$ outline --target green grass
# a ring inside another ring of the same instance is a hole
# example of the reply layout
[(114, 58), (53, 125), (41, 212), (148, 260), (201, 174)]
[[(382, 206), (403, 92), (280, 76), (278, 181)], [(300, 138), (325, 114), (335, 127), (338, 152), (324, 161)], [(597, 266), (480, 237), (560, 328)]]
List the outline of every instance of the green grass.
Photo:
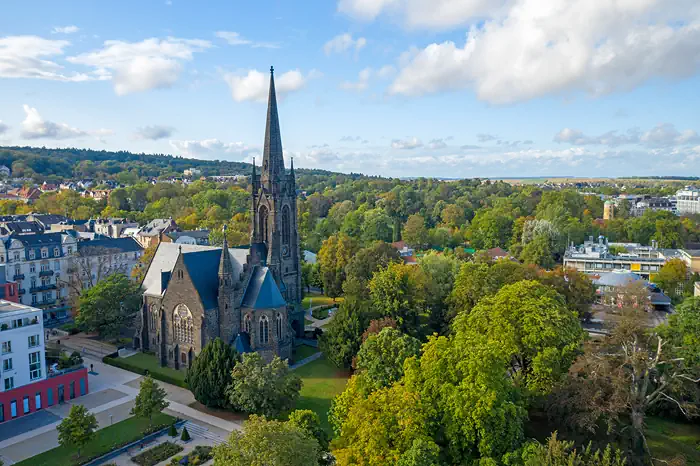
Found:
[(679, 454), (684, 456), (688, 466), (695, 465), (700, 465), (700, 425), (688, 424), (665, 419), (649, 417), (646, 421), (647, 427), (646, 431), (648, 443), (654, 457), (670, 461)]
[[(97, 431), (93, 440), (81, 449), (81, 455), (80, 460), (76, 459), (77, 449), (60, 446), (15, 464), (17, 466), (72, 466), (86, 463), (89, 459), (98, 457), (129, 443), (136, 441), (145, 436), (144, 432), (149, 431), (149, 420), (145, 418), (132, 417)], [(166, 426), (175, 422), (175, 417), (161, 413), (153, 417), (152, 426)]]
[(153, 378), (169, 383), (181, 386), (187, 388), (185, 381), (186, 372), (181, 370), (177, 370), (167, 367), (161, 367), (156, 356), (149, 354), (141, 353), (137, 353), (127, 358), (103, 358), (105, 363), (141, 374), (145, 374), (145, 370), (149, 372)]
[(317, 353), (319, 350), (318, 348), (307, 345), (300, 345), (294, 349), (294, 359), (296, 362), (300, 361)]
[(305, 326), (311, 325), (314, 322), (306, 318), (304, 319), (305, 323)]
[(338, 394), (342, 392), (349, 377), (348, 373), (338, 369), (329, 361), (324, 356), (315, 361), (300, 367), (294, 371), (298, 375), (302, 378), (303, 385), (301, 391), (301, 395), (296, 404), (296, 409), (308, 409), (317, 413), (325, 430), (331, 435), (331, 429), (329, 424), (327, 415), (333, 398)]
[(324, 295), (314, 294), (307, 294), (302, 301), (302, 307), (307, 310), (310, 304), (314, 307), (324, 305), (330, 305), (337, 304), (343, 301), (343, 297), (338, 297), (335, 301), (331, 298)]
[(313, 309), (312, 312), (313, 317), (319, 320), (322, 320), (328, 318), (329, 314), (329, 309)]

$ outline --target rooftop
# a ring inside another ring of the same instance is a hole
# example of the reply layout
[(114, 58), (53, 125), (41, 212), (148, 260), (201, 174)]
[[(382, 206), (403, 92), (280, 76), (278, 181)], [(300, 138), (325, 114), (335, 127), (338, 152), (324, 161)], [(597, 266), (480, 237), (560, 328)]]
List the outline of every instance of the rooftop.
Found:
[(17, 314), (17, 315), (29, 312), (41, 312), (41, 310), (33, 307), (21, 304), (11, 302), (4, 300), (0, 300), (0, 316), (6, 317), (12, 315)]

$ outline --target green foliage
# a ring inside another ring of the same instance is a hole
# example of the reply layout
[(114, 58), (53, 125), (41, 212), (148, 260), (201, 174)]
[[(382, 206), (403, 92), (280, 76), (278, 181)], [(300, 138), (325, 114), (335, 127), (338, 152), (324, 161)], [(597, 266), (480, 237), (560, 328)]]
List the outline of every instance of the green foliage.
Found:
[(161, 387), (149, 376), (145, 376), (140, 383), (139, 392), (134, 401), (134, 405), (129, 413), (137, 416), (147, 418), (151, 421), (154, 415), (159, 413), (164, 409), (169, 406), (169, 402), (165, 399), (167, 395), (166, 391)]
[(121, 328), (129, 324), (140, 308), (142, 292), (139, 285), (129, 280), (124, 274), (115, 273), (100, 281), (94, 286), (81, 294), (78, 305), (79, 307), (78, 314), (75, 319), (77, 324), (91, 331), (98, 331), (102, 337), (112, 338), (116, 337)]
[(294, 373), (289, 371), (287, 362), (275, 356), (269, 364), (265, 364), (260, 354), (254, 352), (242, 355), (242, 360), (235, 365), (231, 373), (231, 383), (226, 390), (229, 403), (233, 408), (242, 412), (260, 414), (271, 417), (277, 417), (291, 410), (299, 396), (301, 385), (301, 379)]
[(557, 438), (558, 433), (554, 432), (544, 445), (534, 441), (527, 443), (522, 450), (521, 463), (516, 460), (511, 464), (521, 464), (525, 466), (624, 466), (628, 464), (627, 460), (619, 449), (614, 449), (609, 445), (602, 451), (593, 449), (590, 443), (579, 451), (574, 446), (574, 442), (562, 441)]
[(288, 421), (289, 424), (296, 426), (307, 432), (311, 436), (316, 439), (322, 452), (328, 451), (329, 439), (327, 433), (323, 429), (319, 418), (317, 414), (310, 410), (296, 410), (290, 413)]
[(394, 261), (398, 262), (400, 258), (398, 251), (391, 245), (385, 242), (379, 241), (375, 241), (369, 246), (361, 249), (354, 254), (345, 268), (347, 279), (355, 278), (368, 283), (371, 280), (374, 273), (388, 266), (390, 262)]
[(321, 277), (325, 294), (334, 298), (340, 296), (342, 292), (342, 287), (345, 280), (345, 268), (357, 250), (357, 245), (355, 241), (345, 234), (341, 234), (332, 236), (325, 240), (318, 254), (318, 262), (320, 266), (321, 273)]
[(184, 449), (183, 447), (166, 441), (135, 456), (130, 460), (141, 466), (153, 466), (180, 452)]
[(97, 421), (94, 414), (90, 413), (84, 405), (72, 405), (69, 414), (63, 419), (57, 427), (59, 444), (64, 447), (76, 448), (79, 457), (81, 448), (90, 442), (94, 438), (97, 427)]
[(384, 328), (378, 334), (369, 336), (359, 349), (355, 366), (360, 373), (363, 385), (366, 390), (372, 391), (389, 386), (402, 378), (404, 361), (409, 358), (419, 355), (421, 345), (419, 341), (411, 336), (405, 335), (393, 328)]
[(237, 361), (237, 353), (231, 346), (224, 343), (219, 337), (212, 341), (208, 342), (192, 363), (187, 373), (186, 382), (196, 399), (206, 406), (215, 407), (225, 407), (228, 402), (225, 391), (227, 386), (231, 383), (231, 372)]
[(162, 367), (159, 365), (156, 357), (149, 354), (139, 353), (127, 358), (115, 358), (105, 357), (101, 360), (106, 364), (113, 366), (143, 375), (148, 375), (158, 380), (188, 389), (188, 387), (184, 380), (185, 376), (184, 372), (166, 367)]
[(690, 282), (688, 279), (688, 268), (685, 262), (681, 259), (671, 259), (663, 265), (659, 271), (654, 277), (654, 283), (661, 287), (666, 294), (673, 299), (676, 303), (680, 301), (685, 293), (690, 294), (691, 290), (686, 290), (687, 286)]
[(415, 214), (410, 216), (409, 216), (402, 230), (402, 237), (409, 246), (420, 249), (424, 247), (428, 240), (428, 232), (425, 224), (425, 220), (423, 216), (419, 214)]
[(183, 427), (183, 431), (182, 429), (180, 440), (184, 442), (189, 441), (191, 438), (189, 433), (186, 427)]
[(498, 247), (507, 247), (512, 229), (513, 221), (513, 215), (501, 209), (489, 208), (491, 209), (480, 209), (475, 216), (470, 226), (471, 238), (472, 245), (477, 249), (486, 249)]
[(171, 437), (176, 437), (178, 434), (175, 424), (172, 424), (169, 429), (168, 431), (168, 435)]
[(253, 415), (245, 422), (242, 433), (234, 429), (227, 442), (214, 448), (214, 464), (230, 466), (247, 466), (254, 465), (277, 466), (317, 466), (320, 453), (320, 448), (317, 441), (305, 430), (291, 423), (272, 420), (267, 420), (263, 417)]

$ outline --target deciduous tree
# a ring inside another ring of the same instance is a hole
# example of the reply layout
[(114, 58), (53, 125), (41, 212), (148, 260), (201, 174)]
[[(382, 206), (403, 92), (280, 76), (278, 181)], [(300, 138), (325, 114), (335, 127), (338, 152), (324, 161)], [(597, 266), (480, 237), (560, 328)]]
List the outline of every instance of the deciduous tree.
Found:
[(154, 414), (160, 413), (164, 409), (168, 407), (169, 403), (166, 399), (167, 393), (164, 388), (160, 387), (148, 374), (140, 383), (139, 392), (134, 401), (134, 405), (130, 412), (133, 415), (140, 417), (147, 417), (150, 423)]
[(139, 285), (131, 281), (125, 275), (117, 273), (109, 276), (99, 282), (93, 287), (82, 293), (79, 299), (79, 312), (75, 319), (78, 324), (91, 331), (97, 331), (102, 336), (109, 338), (117, 337), (121, 328), (131, 323), (141, 304), (141, 298), (142, 292)]
[(56, 428), (58, 432), (58, 441), (61, 446), (71, 447), (75, 447), (79, 457), (81, 448), (92, 440), (98, 424), (94, 414), (90, 413), (83, 405), (73, 405), (69, 413)]
[(393, 328), (385, 328), (375, 335), (370, 335), (360, 348), (355, 365), (361, 375), (364, 388), (371, 391), (390, 386), (402, 378), (404, 362), (408, 358), (419, 355), (421, 345), (418, 340)]

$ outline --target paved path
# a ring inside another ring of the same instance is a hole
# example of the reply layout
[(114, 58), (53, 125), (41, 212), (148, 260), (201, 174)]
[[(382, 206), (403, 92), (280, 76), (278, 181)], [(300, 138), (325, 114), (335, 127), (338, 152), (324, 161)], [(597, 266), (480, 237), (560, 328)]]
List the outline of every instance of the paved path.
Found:
[(333, 315), (337, 310), (337, 306), (329, 310), (329, 316), (325, 319), (317, 319), (312, 315), (312, 311), (315, 309), (327, 307), (327, 305), (318, 305), (320, 306), (315, 306), (308, 308), (305, 312), (305, 318), (313, 322), (306, 327), (318, 328), (322, 327), (331, 321)]
[(293, 370), (305, 365), (318, 359), (324, 354), (320, 351), (296, 363), (289, 366), (290, 370)]

